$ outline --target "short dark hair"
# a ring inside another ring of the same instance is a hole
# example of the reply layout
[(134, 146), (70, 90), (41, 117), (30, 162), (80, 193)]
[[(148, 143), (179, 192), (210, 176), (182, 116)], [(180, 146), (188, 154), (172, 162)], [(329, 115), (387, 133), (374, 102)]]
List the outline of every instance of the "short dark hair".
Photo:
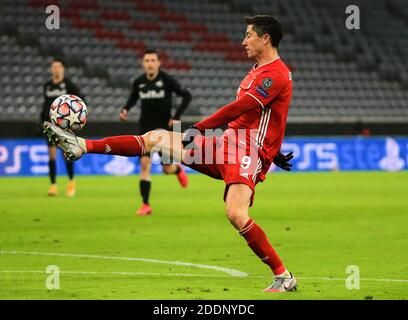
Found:
[(150, 48), (148, 49), (146, 49), (143, 55), (143, 57), (147, 54), (155, 54), (157, 55), (158, 59), (160, 59), (159, 55), (157, 51), (157, 50)]
[(254, 30), (260, 37), (265, 34), (269, 34), (271, 39), (271, 43), (273, 47), (278, 48), (280, 42), (283, 36), (282, 27), (280, 21), (276, 18), (272, 16), (268, 15), (257, 15), (253, 16), (248, 16), (244, 18), (247, 25), (253, 25)]
[(51, 65), (56, 62), (58, 62), (62, 64), (62, 66), (66, 67), (65, 66), (65, 65), (64, 61), (60, 58), (54, 57), (51, 62)]

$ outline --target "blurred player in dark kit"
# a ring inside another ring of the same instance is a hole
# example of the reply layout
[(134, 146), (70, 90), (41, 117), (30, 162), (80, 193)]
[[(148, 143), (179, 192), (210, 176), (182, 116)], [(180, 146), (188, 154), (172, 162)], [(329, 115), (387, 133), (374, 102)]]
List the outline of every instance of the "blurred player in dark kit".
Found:
[[(191, 102), (192, 97), (189, 91), (181, 86), (174, 78), (160, 68), (161, 63), (157, 52), (153, 50), (148, 50), (143, 54), (142, 65), (145, 72), (135, 80), (132, 86), (132, 90), (129, 98), (126, 104), (122, 109), (119, 116), (122, 121), (128, 120), (128, 112), (136, 103), (140, 98), (141, 102), (141, 113), (139, 121), (140, 129), (138, 134), (145, 134), (145, 133), (159, 128), (171, 130), (175, 121), (179, 121), (181, 115)], [(152, 209), (149, 202), (149, 198), (151, 186), (151, 161), (150, 154), (148, 153), (141, 156), (140, 162), (141, 166), (140, 179), (140, 192), (142, 199), (142, 206), (135, 212), (139, 215), (148, 215), (152, 213)], [(188, 178), (182, 166), (177, 164), (162, 164), (163, 172), (167, 174), (176, 174), (180, 184), (184, 189), (188, 184)], [(181, 102), (172, 116), (172, 103), (173, 93), (182, 98)]]
[[(65, 67), (63, 61), (55, 58), (51, 63), (50, 70), (52, 78), (44, 84), (43, 91), (44, 101), (40, 118), (41, 122), (49, 121), (49, 113), (52, 102), (58, 97), (65, 94), (72, 94), (83, 98), (78, 88), (69, 78), (65, 77)], [(51, 185), (48, 191), (48, 196), (55, 196), (58, 194), (58, 190), (56, 182), (56, 152), (57, 150), (55, 144), (51, 141), (47, 141), (49, 150), (49, 174)], [(76, 189), (76, 185), (74, 179), (74, 165), (72, 161), (66, 160), (65, 161), (69, 180), (66, 192), (67, 196), (72, 197), (75, 195)]]

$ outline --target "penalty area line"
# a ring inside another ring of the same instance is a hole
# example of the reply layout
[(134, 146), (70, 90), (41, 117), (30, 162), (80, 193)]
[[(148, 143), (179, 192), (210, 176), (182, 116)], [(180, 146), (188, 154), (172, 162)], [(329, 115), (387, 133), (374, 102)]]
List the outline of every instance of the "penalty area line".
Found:
[[(160, 273), (138, 272), (114, 271), (70, 271), (60, 270), (59, 273), (61, 274), (86, 275), (117, 275), (122, 276), (147, 276), (186, 277), (219, 278), (231, 278), (227, 275), (214, 275), (200, 274), (178, 273)], [(0, 273), (21, 274), (48, 274), (44, 271), (38, 270), (0, 270)], [(347, 278), (323, 277), (296, 277), (297, 279), (302, 280), (332, 281), (345, 281)], [(408, 279), (383, 279), (361, 278), (360, 281), (373, 282), (391, 282), (408, 283)], [(271, 278), (270, 276), (256, 275), (249, 275), (249, 278)]]
[[(248, 275), (248, 273), (233, 269), (223, 267), (176, 261), (169, 261), (153, 259), (137, 258), (128, 257), (108, 256), (84, 254), (62, 253), (55, 253), (31, 251), (12, 251), (0, 250), (0, 255), (29, 255), (40, 256), (63, 257), (69, 257), (93, 259), (115, 260), (130, 261), (164, 264), (182, 266), (213, 270), (229, 274), (227, 275), (207, 275), (203, 274), (175, 273), (155, 273), (133, 272), (104, 272), (60, 271), (61, 273), (90, 274), (130, 275), (135, 276), (164, 276), (197, 277), (239, 277), (243, 278), (248, 277), (255, 278), (272, 278), (271, 276), (261, 275)], [(302, 280), (331, 281), (345, 281), (347, 278), (335, 277), (318, 277), (298, 276), (297, 279)], [(385, 282), (408, 283), (408, 279), (394, 279), (372, 278), (360, 278), (360, 281), (373, 282)], [(44, 273), (44, 271), (34, 270), (29, 271), (19, 270), (0, 270), (1, 273), (22, 273), (26, 272), (31, 273)]]
[[(158, 273), (136, 272), (131, 272), (113, 271), (109, 272), (101, 271), (68, 271), (60, 270), (59, 273), (62, 274), (85, 275), (113, 275), (136, 276), (164, 276), (187, 277), (197, 277), (220, 278), (228, 278), (231, 276), (225, 275), (217, 275), (195, 274), (191, 274), (185, 273), (187, 274), (173, 273)], [(27, 273), (36, 274), (48, 274), (44, 271), (38, 270), (0, 270), (0, 273), (21, 274), (29, 274)]]
[[(307, 280), (328, 281), (346, 281), (346, 277), (343, 278), (339, 277), (318, 277), (298, 276), (294, 276), (298, 279), (301, 280)], [(361, 278), (358, 280), (368, 282), (391, 282), (408, 283), (408, 279), (392, 279), (372, 278)], [(260, 278), (270, 278), (267, 276), (257, 276)]]
[[(358, 279), (361, 281), (374, 282), (393, 282), (408, 283), (408, 279), (394, 279), (368, 278), (362, 278)], [(324, 280), (331, 281), (329, 280), (336, 281), (346, 281), (346, 278), (324, 277), (298, 277), (299, 279), (310, 280)]]
[(225, 273), (233, 277), (246, 277), (249, 275), (247, 273), (237, 270), (223, 267), (192, 263), (187, 262), (173, 261), (168, 261), (155, 259), (137, 258), (128, 257), (112, 256), (108, 256), (85, 254), (63, 253), (38, 252), (36, 251), (18, 251), (14, 250), (12, 251), (0, 250), (0, 254), (17, 255), (49, 256), (56, 257), (70, 257), (92, 259), (114, 260), (131, 261), (173, 265), (190, 267), (213, 270)]

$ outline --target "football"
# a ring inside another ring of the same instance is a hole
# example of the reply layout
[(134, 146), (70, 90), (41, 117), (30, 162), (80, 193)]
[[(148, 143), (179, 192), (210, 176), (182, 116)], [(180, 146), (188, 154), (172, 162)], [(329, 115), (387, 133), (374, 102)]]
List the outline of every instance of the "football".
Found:
[(88, 112), (87, 107), (85, 103), (82, 99), (74, 95), (66, 94), (60, 96), (54, 100), (50, 107), (50, 111), (49, 116), (52, 123), (60, 127), (65, 130), (70, 130), (76, 132), (80, 130), (84, 125), (87, 121)]

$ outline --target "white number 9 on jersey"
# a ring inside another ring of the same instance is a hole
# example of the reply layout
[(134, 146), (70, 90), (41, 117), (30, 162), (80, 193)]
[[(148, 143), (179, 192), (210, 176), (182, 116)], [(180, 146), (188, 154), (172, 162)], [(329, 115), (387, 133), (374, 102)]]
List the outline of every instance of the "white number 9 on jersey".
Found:
[(248, 169), (250, 167), (252, 160), (249, 156), (246, 156), (242, 157), (241, 161), (241, 165), (240, 165), (242, 169)]

